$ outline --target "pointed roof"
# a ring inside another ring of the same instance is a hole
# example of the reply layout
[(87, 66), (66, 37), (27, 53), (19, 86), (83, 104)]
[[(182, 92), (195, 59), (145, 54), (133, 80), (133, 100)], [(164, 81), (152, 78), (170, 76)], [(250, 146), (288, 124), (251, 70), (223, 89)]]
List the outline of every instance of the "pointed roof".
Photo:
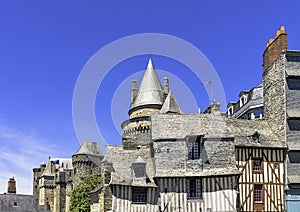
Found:
[(92, 154), (99, 155), (103, 156), (103, 154), (100, 149), (97, 143), (95, 142), (91, 142), (85, 141), (76, 153), (77, 154)]
[(155, 70), (151, 59), (149, 59), (147, 67), (142, 80), (139, 88), (138, 93), (133, 104), (131, 108), (133, 108), (139, 106), (152, 104), (161, 105), (163, 104), (163, 92), (161, 84), (157, 74)]
[(169, 113), (167, 112), (174, 113), (183, 114), (183, 113), (178, 103), (173, 95), (171, 91), (170, 91), (167, 96), (165, 101), (160, 111), (160, 113)]

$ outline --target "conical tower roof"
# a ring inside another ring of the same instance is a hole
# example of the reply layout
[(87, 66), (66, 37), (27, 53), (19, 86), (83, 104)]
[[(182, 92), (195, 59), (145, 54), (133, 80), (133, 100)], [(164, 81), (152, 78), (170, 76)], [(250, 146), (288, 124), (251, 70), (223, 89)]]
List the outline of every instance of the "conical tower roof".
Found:
[(155, 70), (151, 59), (149, 59), (147, 67), (142, 80), (136, 97), (131, 107), (131, 109), (139, 106), (150, 105), (162, 105), (163, 103), (163, 90), (157, 74)]
[(103, 156), (103, 154), (100, 149), (97, 143), (95, 142), (91, 142), (85, 141), (76, 153), (77, 154), (84, 154), (99, 155)]
[(173, 95), (171, 91), (170, 91), (167, 96), (165, 101), (160, 111), (160, 113), (176, 113), (181, 114), (183, 113), (178, 103)]

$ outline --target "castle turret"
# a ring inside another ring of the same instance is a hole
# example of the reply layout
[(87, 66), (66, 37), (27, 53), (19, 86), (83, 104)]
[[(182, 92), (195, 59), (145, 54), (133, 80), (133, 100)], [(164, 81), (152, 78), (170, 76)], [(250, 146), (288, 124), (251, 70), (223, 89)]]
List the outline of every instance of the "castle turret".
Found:
[(174, 113), (181, 114), (182, 112), (179, 105), (173, 95), (170, 91), (169, 86), (169, 81), (167, 77), (164, 78), (164, 86), (162, 87), (159, 79), (151, 59), (149, 59), (147, 67), (144, 74), (139, 88), (137, 88), (137, 81), (135, 80), (132, 81), (131, 101), (131, 106), (129, 112), (130, 119), (122, 123), (122, 143), (125, 148), (133, 149), (140, 145), (147, 145), (151, 143), (151, 122), (150, 117), (157, 113)]
[(100, 175), (101, 173), (101, 169), (100, 165), (102, 160), (104, 157), (97, 143), (95, 142), (89, 142), (85, 141), (79, 149), (72, 157), (73, 170), (74, 182), (74, 186), (76, 186), (81, 180), (84, 177), (91, 174), (95, 174)]

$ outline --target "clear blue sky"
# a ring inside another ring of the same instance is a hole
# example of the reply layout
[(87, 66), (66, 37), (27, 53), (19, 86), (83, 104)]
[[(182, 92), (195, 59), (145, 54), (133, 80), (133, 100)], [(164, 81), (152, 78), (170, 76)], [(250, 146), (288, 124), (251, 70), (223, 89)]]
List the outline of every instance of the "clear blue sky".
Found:
[[(15, 176), (19, 193), (32, 193), (32, 168), (47, 160), (48, 156), (57, 157), (70, 157), (79, 147), (72, 121), (72, 100), (73, 90), (78, 76), (85, 63), (100, 49), (114, 40), (127, 36), (140, 33), (162, 33), (176, 36), (193, 44), (205, 54), (214, 66), (223, 84), (227, 101), (236, 101), (241, 90), (249, 89), (261, 83), (262, 67), (262, 54), (269, 38), (274, 37), (276, 30), (284, 24), (289, 35), (289, 49), (300, 49), (299, 37), (300, 33), (299, 23), (300, 5), (299, 1), (202, 1), (193, 1), (181, 3), (174, 1), (122, 1), (111, 3), (113, 1), (28, 1), (3, 1), (0, 5), (0, 69), (1, 73), (0, 82), (0, 193), (5, 192), (9, 177)], [(112, 98), (119, 84), (134, 73), (142, 70), (146, 67), (149, 56), (145, 55), (125, 61), (110, 72), (100, 86), (96, 102), (96, 116), (105, 138), (110, 144), (120, 144), (120, 138), (110, 116)], [(191, 74), (185, 73), (186, 69), (178, 63), (153, 55), (154, 64), (157, 69), (166, 70), (178, 76), (192, 91), (200, 108), (204, 110), (209, 102), (207, 95)], [(126, 110), (120, 110), (120, 117), (127, 117), (125, 112), (129, 107), (129, 98), (127, 103), (119, 105)]]

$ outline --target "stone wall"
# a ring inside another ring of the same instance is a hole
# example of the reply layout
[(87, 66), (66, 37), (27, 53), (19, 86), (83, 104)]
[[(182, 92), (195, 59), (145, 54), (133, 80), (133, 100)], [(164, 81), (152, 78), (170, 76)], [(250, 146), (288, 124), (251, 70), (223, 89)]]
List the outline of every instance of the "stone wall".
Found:
[(286, 109), (285, 86), (285, 69), (286, 59), (285, 54), (281, 54), (281, 56), (268, 68), (264, 71), (263, 76), (264, 100), (264, 116), (267, 121), (272, 129), (274, 134), (278, 136), (282, 143), (285, 143), (286, 123)]
[(103, 157), (99, 155), (100, 156), (96, 155), (78, 154), (76, 154), (72, 156), (73, 170), (73, 186), (75, 187), (80, 181), (81, 183), (82, 178), (86, 176), (91, 174), (95, 174), (100, 175), (101, 171), (100, 165), (101, 167), (101, 161)]

